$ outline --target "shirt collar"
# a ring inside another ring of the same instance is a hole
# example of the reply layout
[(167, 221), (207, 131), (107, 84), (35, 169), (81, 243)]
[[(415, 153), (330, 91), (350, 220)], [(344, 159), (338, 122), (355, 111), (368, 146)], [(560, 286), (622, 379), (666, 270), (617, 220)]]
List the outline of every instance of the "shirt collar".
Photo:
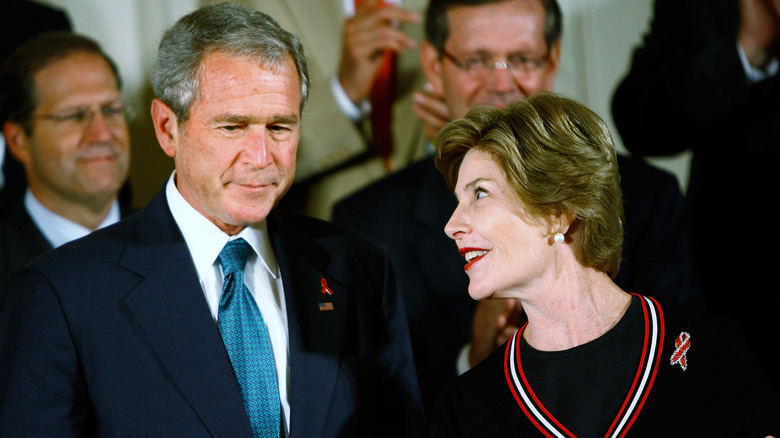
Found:
[[(87, 235), (93, 231), (88, 228), (63, 217), (49, 210), (41, 204), (28, 188), (25, 194), (24, 203), (26, 209), (32, 220), (44, 236), (54, 248)], [(104, 228), (117, 222), (121, 219), (121, 215), (118, 201), (115, 200), (107, 216), (96, 229)]]
[[(175, 182), (176, 171), (174, 170), (166, 185), (166, 194), (170, 211), (181, 231), (192, 256), (199, 275), (207, 270), (212, 268), (225, 244), (230, 240), (238, 238), (243, 238), (250, 244), (258, 258), (270, 275), (276, 280), (279, 276), (279, 268), (270, 241), (267, 228), (267, 219), (244, 229), (235, 236), (228, 236), (214, 224), (201, 214), (184, 199), (176, 187)], [(249, 260), (253, 260), (251, 254)]]

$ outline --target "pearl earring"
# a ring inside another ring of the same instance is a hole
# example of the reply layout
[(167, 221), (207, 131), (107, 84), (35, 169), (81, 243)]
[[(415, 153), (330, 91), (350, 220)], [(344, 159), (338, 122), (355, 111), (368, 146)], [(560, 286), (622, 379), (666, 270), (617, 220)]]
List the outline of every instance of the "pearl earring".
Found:
[(556, 243), (562, 243), (565, 241), (565, 237), (563, 233), (559, 232), (557, 233), (555, 233), (553, 238)]

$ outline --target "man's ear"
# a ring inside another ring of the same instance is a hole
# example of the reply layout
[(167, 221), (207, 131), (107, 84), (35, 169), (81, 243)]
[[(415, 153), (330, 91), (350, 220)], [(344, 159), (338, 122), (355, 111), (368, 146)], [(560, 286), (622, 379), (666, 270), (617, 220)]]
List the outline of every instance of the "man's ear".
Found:
[(421, 63), (429, 83), (433, 86), (435, 92), (441, 95), (444, 95), (442, 72), (442, 63), (438, 52), (434, 46), (428, 41), (424, 40), (421, 45), (420, 50)]
[(546, 82), (545, 89), (549, 90), (553, 90), (553, 85), (558, 72), (559, 68), (561, 49), (561, 43), (560, 39), (551, 46), (548, 57), (548, 62), (547, 69)]
[(26, 166), (31, 162), (31, 154), (29, 148), (29, 137), (23, 126), (19, 122), (6, 121), (3, 125), (3, 134), (9, 150), (17, 160)]
[(151, 107), (151, 114), (156, 136), (161, 147), (168, 157), (175, 157), (179, 138), (178, 119), (171, 108), (164, 102), (159, 99), (153, 99)]

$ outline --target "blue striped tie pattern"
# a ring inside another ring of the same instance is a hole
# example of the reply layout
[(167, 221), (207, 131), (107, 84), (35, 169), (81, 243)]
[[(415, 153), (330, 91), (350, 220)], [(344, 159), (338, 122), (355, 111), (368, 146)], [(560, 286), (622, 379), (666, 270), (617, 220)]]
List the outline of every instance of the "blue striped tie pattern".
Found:
[(242, 392), (243, 403), (249, 417), (255, 437), (280, 437), (280, 414), (281, 406), (275, 365), (272, 347), (268, 331), (262, 315), (251, 293), (246, 286), (244, 280), (244, 269), (251, 247), (243, 238), (228, 241), (219, 256), (225, 278), (218, 313), (218, 326)]

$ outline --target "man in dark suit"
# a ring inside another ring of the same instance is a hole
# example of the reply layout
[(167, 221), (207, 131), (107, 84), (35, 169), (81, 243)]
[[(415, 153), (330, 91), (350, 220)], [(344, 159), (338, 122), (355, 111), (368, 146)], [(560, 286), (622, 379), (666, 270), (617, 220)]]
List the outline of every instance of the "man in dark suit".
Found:
[(22, 163), (28, 183), (25, 196), (3, 207), (5, 212), (0, 222), (0, 292), (10, 275), (38, 256), (56, 247), (116, 222), (129, 211), (129, 205), (120, 206), (119, 191), (127, 179), (130, 157), (130, 139), (117, 69), (113, 61), (92, 39), (65, 31), (38, 34), (23, 44), (10, 56), (0, 74), (0, 119), (9, 151)]
[[(387, 247), (398, 267), (400, 283), (409, 318), (415, 358), (425, 405), (430, 411), (441, 389), (456, 376), (456, 356), (460, 373), (477, 363), (505, 341), (508, 335), (516, 330), (520, 316), (514, 300), (484, 300), (479, 305), (469, 298), (463, 260), (443, 230), (457, 203), (431, 159), (427, 158), (356, 193), (335, 205), (333, 220), (373, 238)], [(426, 18), (426, 40), (421, 47), (424, 68), (435, 93), (443, 97), (446, 110), (436, 112), (437, 99), (426, 99), (417, 109), (434, 133), (449, 119), (461, 117), (473, 106), (483, 104), (503, 107), (512, 102), (552, 88), (559, 62), (561, 18), (560, 9), (554, 0), (472, 1), (432, 0)], [(626, 214), (624, 260), (616, 282), (627, 291), (647, 294), (663, 300), (692, 307), (701, 307), (701, 302), (691, 264), (680, 189), (674, 176), (635, 159), (619, 157)]]
[(634, 52), (630, 68), (616, 89), (612, 104), (613, 119), (625, 145), (634, 154), (644, 156), (669, 156), (688, 150), (692, 152), (687, 198), (694, 261), (701, 275), (701, 287), (708, 311), (736, 319), (748, 335), (747, 340), (766, 368), (776, 387), (780, 390), (780, 371), (775, 356), (780, 330), (775, 322), (777, 310), (770, 303), (778, 287), (772, 272), (780, 265), (780, 253), (776, 251), (780, 238), (773, 227), (746, 225), (777, 200), (776, 168), (780, 157), (780, 2), (769, 0), (656, 0), (651, 27), (641, 46)]
[[(0, 3), (0, 16), (3, 20), (0, 24), (0, 68), (13, 51), (26, 40), (39, 33), (58, 30), (72, 30), (69, 18), (65, 11), (46, 5), (27, 0), (7, 0)], [(12, 202), (22, 198), (26, 187), (26, 180), (23, 167), (7, 149), (1, 132), (0, 135), (0, 219), (8, 211), (8, 207)]]
[(322, 221), (272, 210), (292, 183), (301, 118), (309, 84), (308, 69), (299, 40), (266, 15), (231, 3), (209, 5), (181, 18), (163, 37), (153, 74), (152, 119), (163, 152), (174, 158), (176, 168), (166, 185), (144, 210), (115, 225), (48, 253), (12, 279), (0, 310), (0, 430), (1, 436), (271, 436), (312, 437), (421, 436), (425, 425), (403, 307), (388, 255), (376, 245), (351, 232)]

